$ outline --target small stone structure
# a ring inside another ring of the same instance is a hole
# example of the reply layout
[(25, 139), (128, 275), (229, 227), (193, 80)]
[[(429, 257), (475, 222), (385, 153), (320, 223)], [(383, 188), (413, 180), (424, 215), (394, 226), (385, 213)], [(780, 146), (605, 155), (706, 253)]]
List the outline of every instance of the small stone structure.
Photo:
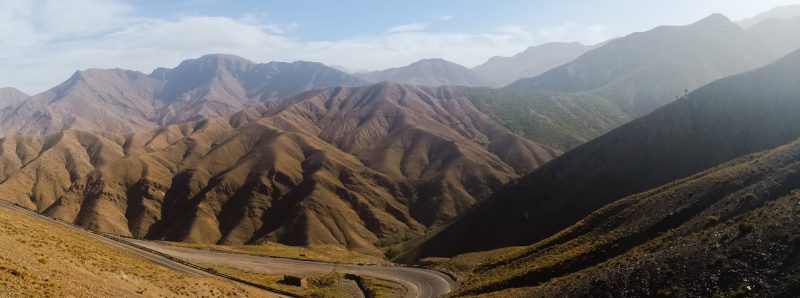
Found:
[(299, 287), (303, 288), (307, 288), (308, 284), (308, 280), (304, 277), (300, 277), (288, 275), (285, 275), (279, 282), (279, 283), (287, 285)]

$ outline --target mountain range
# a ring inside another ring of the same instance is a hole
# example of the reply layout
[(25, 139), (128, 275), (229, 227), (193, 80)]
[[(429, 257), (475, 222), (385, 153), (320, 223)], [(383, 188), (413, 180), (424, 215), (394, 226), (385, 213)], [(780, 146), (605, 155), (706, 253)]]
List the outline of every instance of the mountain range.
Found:
[(797, 220), (800, 184), (800, 54), (800, 18), (786, 14), (790, 6), (737, 24), (718, 14), (685, 26), (664, 26), (590, 46), (573, 43), (544, 44), (510, 57), (495, 57), (473, 69), (440, 59), (425, 59), (404, 67), (352, 75), (315, 62), (258, 64), (237, 56), (217, 54), (184, 61), (174, 68), (159, 68), (150, 73), (117, 69), (78, 71), (62, 84), (32, 97), (12, 88), (0, 89), (0, 197), (44, 214), (98, 231), (129, 237), (206, 244), (236, 245), (275, 242), (292, 245), (332, 244), (398, 261), (434, 266), (457, 276), (461, 284), (454, 296), (733, 296), (751, 291), (767, 296), (786, 296), (800, 291), (800, 232)]
[(800, 5), (787, 5), (776, 7), (766, 12), (757, 15), (751, 18), (748, 18), (737, 22), (737, 24), (746, 29), (765, 21), (771, 19), (787, 19), (795, 17), (800, 16)]
[(24, 206), (95, 230), (128, 236), (202, 243), (240, 244), (273, 241), (296, 245), (331, 243), (376, 254), (379, 242), (422, 233), (424, 228), (447, 222), (510, 180), (549, 161), (561, 153), (515, 134), (474, 108), (460, 87), (416, 87), (385, 83), (367, 87), (312, 90), (285, 102), (266, 102), (230, 116), (165, 126), (159, 129), (128, 134), (68, 130), (46, 136), (12, 136), (0, 140), (0, 160), (5, 166), (0, 177), (0, 194)]
[(582, 297), (617, 296), (639, 297), (650, 296), (676, 296), (681, 297), (762, 295), (772, 297), (791, 297), (798, 292), (800, 234), (797, 224), (797, 215), (800, 211), (800, 143), (796, 142), (755, 154), (745, 156), (711, 169), (648, 191), (623, 198), (602, 208), (555, 235), (529, 246), (461, 255), (440, 265), (465, 277), (455, 296), (500, 296), (509, 297), (578, 296)]
[(373, 83), (377, 82), (390, 81), (403, 84), (433, 86), (493, 86), (497, 84), (480, 74), (460, 65), (441, 59), (424, 59), (403, 67), (393, 68), (381, 71), (356, 74), (360, 78)]
[(756, 68), (777, 58), (742, 29), (723, 15), (713, 15), (695, 23), (684, 26), (665, 26), (610, 41), (605, 45), (591, 51), (573, 61), (549, 71), (537, 77), (519, 80), (507, 87), (516, 90), (546, 90), (575, 93), (588, 93), (602, 97), (617, 105), (633, 118), (640, 117), (690, 91), (720, 78)]
[(18, 134), (51, 134), (66, 129), (76, 129), (125, 133), (156, 128), (163, 125), (229, 115), (255, 103), (291, 96), (310, 89), (340, 86), (358, 86), (366, 84), (364, 81), (319, 63), (306, 62), (257, 64), (239, 57), (227, 55), (208, 55), (197, 59), (184, 61), (174, 69), (159, 68), (149, 75), (140, 72), (115, 69), (106, 70), (94, 69), (77, 72), (65, 82), (47, 91), (0, 110), (0, 135)]
[(626, 196), (652, 189), (744, 155), (776, 147), (790, 142), (800, 137), (800, 118), (795, 116), (800, 110), (800, 78), (796, 70), (800, 68), (800, 50), (782, 59), (757, 70), (719, 80), (690, 93), (673, 103), (576, 148), (520, 179), (502, 188), (422, 246), (422, 255), (448, 256), (471, 251), (478, 251), (516, 245), (528, 245), (545, 239), (579, 221), (593, 212)]
[(18, 104), (25, 99), (29, 97), (28, 95), (21, 91), (14, 88), (8, 87), (6, 88), (0, 88), (0, 109)]
[(547, 43), (541, 45), (529, 48), (522, 52), (510, 57), (504, 57), (498, 56), (490, 58), (488, 61), (472, 69), (475, 72), (493, 81), (498, 85), (503, 86), (510, 84), (519, 79), (535, 77), (547, 71), (571, 61), (582, 55), (596, 46), (588, 46), (578, 43)]

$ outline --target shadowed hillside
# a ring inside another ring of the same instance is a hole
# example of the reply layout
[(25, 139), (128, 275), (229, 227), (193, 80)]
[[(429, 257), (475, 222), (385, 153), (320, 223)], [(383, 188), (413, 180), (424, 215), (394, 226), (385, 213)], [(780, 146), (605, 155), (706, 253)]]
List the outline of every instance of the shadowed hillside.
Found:
[(554, 234), (603, 206), (627, 195), (643, 191), (689, 175), (737, 157), (781, 145), (800, 137), (800, 118), (796, 117), (800, 110), (800, 85), (797, 71), (800, 67), (800, 52), (795, 52), (773, 64), (760, 69), (714, 82), (647, 116), (634, 121), (565, 154), (530, 174), (500, 190), (421, 247), (423, 255), (452, 255), (463, 252), (489, 249), (513, 245), (531, 244)]
[(754, 69), (771, 61), (773, 56), (742, 29), (722, 15), (713, 15), (688, 26), (662, 26), (646, 32), (636, 33), (610, 41), (605, 45), (588, 52), (577, 59), (534, 78), (520, 80), (507, 87), (514, 90), (540, 89), (554, 91), (586, 93), (602, 97), (616, 104), (633, 118), (639, 117), (675, 100), (676, 96), (684, 96), (684, 90), (690, 91), (723, 77)]
[(336, 88), (307, 92), (289, 101), (267, 103), (234, 115), (231, 119), (220, 118), (167, 126), (159, 130), (125, 135), (70, 130), (47, 136), (16, 136), (0, 139), (0, 160), (5, 166), (0, 173), (0, 194), (36, 210), (98, 230), (137, 237), (204, 243), (240, 244), (273, 241), (295, 245), (330, 243), (377, 254), (377, 246), (420, 234), (428, 226), (445, 223), (520, 174), (531, 171), (556, 156), (559, 152), (516, 135), (477, 110), (461, 88), (429, 88), (384, 84), (360, 88)]
[(459, 256), (440, 265), (465, 272), (461, 274), (468, 277), (456, 295), (465, 296), (480, 294), (501, 297), (591, 297), (620, 295), (633, 297), (656, 296), (697, 297), (750, 295), (788, 298), (800, 290), (800, 227), (800, 143), (796, 142), (765, 152), (744, 157), (696, 175), (638, 194), (621, 199), (598, 210), (574, 225), (551, 237), (530, 246)]

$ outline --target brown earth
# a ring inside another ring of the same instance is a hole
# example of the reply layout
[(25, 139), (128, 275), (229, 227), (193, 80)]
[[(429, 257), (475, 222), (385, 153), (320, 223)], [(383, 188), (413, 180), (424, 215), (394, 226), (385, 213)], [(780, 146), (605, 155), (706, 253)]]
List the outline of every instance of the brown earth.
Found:
[(140, 238), (214, 244), (256, 244), (269, 241), (293, 245), (334, 244), (377, 255), (380, 247), (421, 234), (426, 228), (452, 219), (505, 183), (553, 158), (558, 152), (514, 134), (475, 108), (460, 88), (431, 88), (381, 84), (369, 87), (328, 89), (308, 92), (290, 101), (266, 103), (228, 117), (171, 125), (155, 131), (130, 134), (100, 133), (70, 130), (47, 136), (11, 136), (0, 140), (0, 195), (37, 211), (96, 230)]

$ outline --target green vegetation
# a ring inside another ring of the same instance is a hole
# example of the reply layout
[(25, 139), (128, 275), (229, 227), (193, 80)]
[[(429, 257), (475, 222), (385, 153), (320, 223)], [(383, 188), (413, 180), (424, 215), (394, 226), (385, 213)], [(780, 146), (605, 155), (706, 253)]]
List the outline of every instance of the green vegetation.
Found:
[(630, 120), (628, 116), (611, 103), (601, 98), (575, 94), (550, 93), (537, 91), (528, 92), (520, 91), (496, 90), (484, 88), (473, 88), (471, 94), (470, 99), (478, 109), (488, 114), (514, 132), (521, 134), (539, 143), (561, 150), (567, 150), (594, 138)]
[[(462, 285), (453, 296), (485, 295), (499, 297), (523, 293), (530, 296), (612, 296), (625, 286), (630, 296), (659, 296), (669, 297), (721, 295), (726, 298), (741, 292), (748, 295), (779, 296), (787, 283), (795, 284), (800, 278), (797, 274), (775, 274), (773, 264), (786, 263), (800, 248), (800, 191), (800, 181), (793, 175), (785, 175), (800, 166), (800, 141), (788, 145), (728, 162), (717, 167), (645, 192), (617, 200), (555, 235), (529, 246), (508, 250), (498, 250), (459, 255), (449, 259), (433, 258), (422, 260), (427, 264), (456, 273)], [(754, 190), (761, 194), (759, 204), (738, 205), (745, 196)], [(778, 196), (788, 189), (796, 189), (787, 196)], [(747, 281), (750, 288), (740, 287), (741, 281)], [(679, 286), (687, 284), (702, 285), (695, 288)]]
[(738, 227), (739, 234), (740, 236), (744, 236), (751, 233), (754, 229), (754, 227), (751, 223), (747, 222), (743, 222), (739, 224), (738, 223), (737, 229)]
[(397, 257), (399, 254), (395, 248), (391, 247), (385, 251), (385, 254), (384, 254), (387, 259), (391, 260)]
[(407, 290), (401, 285), (396, 283), (381, 279), (363, 276), (364, 285), (370, 296), (375, 298), (402, 297), (406, 294)]
[(706, 222), (708, 226), (712, 226), (718, 223), (720, 219), (719, 218), (719, 217), (711, 215), (706, 218)]
[(800, 250), (800, 235), (794, 235), (796, 236), (792, 236), (789, 240), (789, 243), (796, 249)]

